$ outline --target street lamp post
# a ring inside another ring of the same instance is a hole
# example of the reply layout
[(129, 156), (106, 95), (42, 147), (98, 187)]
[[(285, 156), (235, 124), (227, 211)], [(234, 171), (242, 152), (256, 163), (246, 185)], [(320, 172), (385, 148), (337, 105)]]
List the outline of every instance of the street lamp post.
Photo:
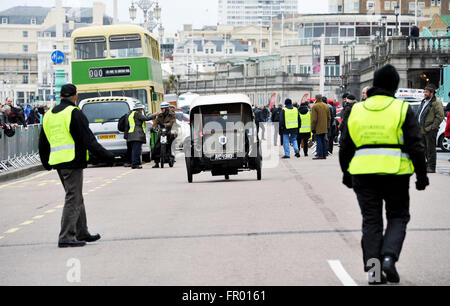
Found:
[(161, 26), (160, 20), (161, 16), (161, 8), (158, 2), (154, 0), (139, 0), (137, 1), (133, 1), (129, 9), (130, 18), (133, 22), (137, 17), (137, 8), (142, 9), (144, 16), (144, 28), (148, 29), (151, 33), (159, 25)]
[(398, 19), (400, 12), (400, 8), (398, 5), (394, 8), (394, 12), (396, 17), (396, 21), (395, 36), (399, 36), (399, 24)]
[(386, 16), (382, 16), (381, 18), (382, 30), (383, 31), (382, 36), (383, 42), (385, 42), (386, 26), (387, 21), (387, 17)]

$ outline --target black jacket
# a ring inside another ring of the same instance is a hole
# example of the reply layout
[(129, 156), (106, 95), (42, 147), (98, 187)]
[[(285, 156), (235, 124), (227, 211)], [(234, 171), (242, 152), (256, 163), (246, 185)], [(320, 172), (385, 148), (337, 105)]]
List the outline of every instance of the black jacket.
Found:
[[(420, 130), (416, 118), (415, 113), (409, 105), (407, 112), (406, 118), (402, 128), (404, 136), (404, 144), (402, 148), (402, 152), (409, 154), (411, 160), (414, 166), (417, 177), (426, 177), (427, 173), (426, 169), (425, 154), (425, 148)], [(356, 152), (356, 147), (349, 133), (346, 122), (343, 126), (339, 155), (339, 159), (342, 172), (346, 175), (349, 175), (348, 171), (349, 165)], [(385, 95), (394, 96), (381, 90), (373, 91), (373, 94), (368, 96), (381, 95)]]
[(282, 108), (278, 107), (277, 108), (273, 108), (271, 117), (271, 121), (274, 122), (279, 122), (280, 120), (280, 119)]
[(21, 126), (27, 127), (27, 125), (24, 114), (22, 108), (19, 108), (11, 106), (11, 112), (8, 116), (8, 119), (9, 123), (14, 124), (23, 125)]
[[(129, 122), (127, 123), (127, 127), (124, 134), (124, 138), (129, 142), (135, 142), (146, 143), (146, 133), (143, 129), (142, 127), (143, 123), (151, 120), (155, 119), (153, 115), (150, 114), (146, 116), (142, 111), (136, 111), (134, 115), (135, 127), (134, 132), (130, 134), (128, 133), (129, 129)], [(133, 112), (131, 110), (130, 114)]]
[[(54, 169), (78, 169), (87, 167), (86, 150), (87, 150), (99, 159), (109, 162), (114, 162), (114, 155), (106, 150), (100, 145), (90, 129), (88, 120), (84, 114), (76, 108), (72, 113), (72, 118), (70, 126), (70, 131), (75, 143), (75, 159), (70, 162), (61, 164), (54, 166), (49, 166), (50, 146), (43, 128), (41, 131), (39, 142), (39, 152), (41, 161), (45, 169), (49, 170)], [(52, 113), (56, 114), (64, 110), (69, 106), (76, 106), (74, 103), (66, 99), (62, 99), (61, 103), (52, 109)]]

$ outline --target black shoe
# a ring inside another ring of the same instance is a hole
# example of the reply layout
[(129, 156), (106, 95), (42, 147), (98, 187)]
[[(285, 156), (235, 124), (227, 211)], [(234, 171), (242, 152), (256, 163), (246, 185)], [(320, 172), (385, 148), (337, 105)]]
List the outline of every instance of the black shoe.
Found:
[(132, 169), (142, 169), (142, 166), (140, 165), (136, 166), (132, 166)]
[(77, 239), (79, 240), (77, 241), (93, 242), (100, 240), (101, 238), (100, 234), (94, 234), (96, 235), (91, 235), (87, 237)]
[(159, 164), (157, 163), (151, 168), (160, 168)]
[(387, 283), (387, 281), (386, 276), (382, 273), (381, 272), (380, 280), (378, 281), (374, 279), (375, 275), (375, 272), (370, 272), (369, 275), (369, 279), (368, 284), (371, 285), (383, 285)]
[(296, 153), (295, 156), (298, 158), (300, 158), (300, 153)]
[(395, 264), (395, 259), (390, 256), (385, 256), (383, 259), (382, 267), (382, 271), (386, 274), (387, 278), (387, 281), (393, 283), (399, 283), (400, 281), (400, 277), (396, 269)]
[(86, 243), (85, 241), (75, 241), (71, 242), (59, 242), (58, 245), (59, 248), (64, 248), (79, 247), (83, 247), (87, 244)]
[(129, 168), (127, 167), (131, 167), (131, 164), (129, 163), (124, 163), (124, 165), (122, 166)]
[(282, 159), (290, 159), (290, 157), (288, 156), (283, 156)]

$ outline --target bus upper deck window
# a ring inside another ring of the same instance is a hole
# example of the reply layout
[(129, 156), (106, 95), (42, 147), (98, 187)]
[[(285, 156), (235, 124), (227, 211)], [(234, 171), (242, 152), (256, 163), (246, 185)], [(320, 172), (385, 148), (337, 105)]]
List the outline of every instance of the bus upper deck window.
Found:
[(89, 37), (85, 38), (79, 38), (75, 39), (75, 59), (80, 60), (99, 59), (107, 57), (107, 53), (106, 38), (104, 37)]
[(114, 58), (142, 57), (143, 55), (143, 51), (141, 39), (140, 35), (121, 35), (117, 36), (110, 36), (110, 56)]

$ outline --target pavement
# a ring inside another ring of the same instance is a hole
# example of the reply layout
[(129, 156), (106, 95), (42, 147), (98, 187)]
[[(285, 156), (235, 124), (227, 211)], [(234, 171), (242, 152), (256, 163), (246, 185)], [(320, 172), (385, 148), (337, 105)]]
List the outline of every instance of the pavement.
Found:
[[(100, 233), (104, 238), (83, 248), (63, 249), (56, 248), (64, 197), (64, 192), (56, 172), (39, 172), (25, 178), (0, 184), (0, 285), (172, 285), (195, 286), (218, 285), (228, 286), (343, 285), (367, 285), (367, 276), (363, 271), (360, 245), (361, 233), (361, 216), (354, 192), (341, 184), (341, 174), (336, 155), (324, 161), (313, 161), (310, 156), (280, 161), (278, 166), (263, 169), (263, 181), (256, 181), (256, 172), (243, 172), (227, 181), (220, 177), (213, 177), (208, 173), (195, 175), (193, 184), (187, 184), (185, 164), (180, 155), (174, 168), (152, 169), (149, 163), (141, 170), (118, 167), (98, 167), (85, 170), (84, 187), (86, 209), (91, 233)], [(401, 285), (450, 285), (450, 207), (448, 199), (449, 175), (438, 173), (430, 175), (431, 185), (424, 193), (411, 188), (411, 221), (398, 268), (402, 278)], [(449, 166), (448, 157), (438, 159), (439, 167), (443, 169)]]

